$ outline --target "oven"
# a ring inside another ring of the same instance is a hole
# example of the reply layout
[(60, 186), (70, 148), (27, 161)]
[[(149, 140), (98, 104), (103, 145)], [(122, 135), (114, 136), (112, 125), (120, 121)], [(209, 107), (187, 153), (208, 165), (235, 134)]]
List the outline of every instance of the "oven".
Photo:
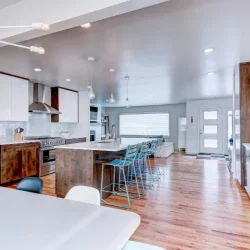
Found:
[(64, 145), (65, 143), (65, 139), (60, 137), (40, 136), (27, 136), (22, 138), (25, 140), (40, 141), (40, 159), (39, 176), (49, 175), (47, 174), (55, 173), (56, 157), (56, 151), (54, 147), (57, 146)]
[(96, 134), (95, 130), (90, 130), (90, 141), (95, 141)]
[(45, 148), (41, 148), (40, 155), (40, 171), (39, 175), (42, 176), (56, 172), (55, 171), (55, 167), (56, 155), (56, 151), (54, 147), (47, 147)]

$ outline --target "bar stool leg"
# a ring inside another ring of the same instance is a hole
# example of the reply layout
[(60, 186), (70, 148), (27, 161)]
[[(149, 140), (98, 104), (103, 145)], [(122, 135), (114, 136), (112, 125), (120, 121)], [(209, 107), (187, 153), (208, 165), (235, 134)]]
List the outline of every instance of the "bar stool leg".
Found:
[(124, 167), (122, 167), (122, 170), (124, 179), (124, 183), (126, 192), (126, 196), (128, 201), (128, 208), (131, 208), (130, 197), (129, 196), (127, 184), (126, 179), (125, 170), (124, 172)]
[(101, 193), (100, 195), (101, 199), (101, 202), (105, 200), (102, 199), (103, 196), (102, 193), (103, 195), (103, 180), (104, 172), (104, 168), (106, 164), (104, 163), (103, 162), (102, 167), (101, 181), (101, 191), (100, 189)]
[(134, 162), (132, 163), (132, 167), (131, 171), (133, 169), (134, 170), (135, 178), (136, 185), (138, 197), (139, 200), (140, 198), (140, 192), (138, 184), (137, 175)]

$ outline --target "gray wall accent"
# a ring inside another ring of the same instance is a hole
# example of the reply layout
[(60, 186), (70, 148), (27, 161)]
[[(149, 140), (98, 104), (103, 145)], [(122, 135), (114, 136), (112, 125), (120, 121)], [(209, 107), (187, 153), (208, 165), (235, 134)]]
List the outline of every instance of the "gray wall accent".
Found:
[(170, 137), (166, 140), (173, 142), (176, 149), (178, 146), (178, 117), (186, 117), (186, 105), (187, 104), (183, 103), (181, 104), (165, 105), (145, 106), (141, 106), (125, 108), (114, 107), (110, 108), (111, 107), (105, 107), (105, 114), (109, 116), (110, 120), (110, 128), (114, 123), (117, 127), (117, 131), (119, 137), (119, 115), (122, 114), (126, 114), (147, 113), (163, 113), (165, 112), (170, 113)]

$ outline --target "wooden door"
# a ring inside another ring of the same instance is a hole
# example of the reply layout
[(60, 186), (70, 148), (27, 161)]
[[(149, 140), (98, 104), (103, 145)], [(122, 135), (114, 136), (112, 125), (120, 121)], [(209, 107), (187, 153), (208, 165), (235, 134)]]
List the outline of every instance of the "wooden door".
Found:
[(38, 175), (39, 171), (39, 143), (32, 143), (30, 144), (21, 144), (5, 145), (1, 146), (1, 184), (6, 183), (24, 178), (29, 176)]
[(24, 149), (23, 147), (22, 156), (22, 164), (23, 162), (22, 169), (22, 176), (25, 177), (29, 176), (38, 175), (39, 171), (39, 146), (36, 144), (29, 144), (31, 145), (27, 145)]
[(11, 145), (3, 145), (5, 146), (1, 146), (1, 184), (9, 182), (23, 178), (22, 177), (22, 150), (20, 147)]

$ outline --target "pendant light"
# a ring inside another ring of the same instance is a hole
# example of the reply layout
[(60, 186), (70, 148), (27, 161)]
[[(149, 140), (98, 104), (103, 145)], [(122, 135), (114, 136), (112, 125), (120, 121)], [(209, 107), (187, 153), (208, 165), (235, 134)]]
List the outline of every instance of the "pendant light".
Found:
[[(95, 93), (93, 91), (93, 67), (91, 64), (90, 71), (90, 86), (88, 86), (89, 90), (88, 96), (90, 100), (93, 100), (95, 97)], [(88, 61), (91, 63), (95, 62), (95, 58), (94, 57), (90, 57), (89, 56)]]
[(128, 85), (130, 77), (129, 76), (125, 76), (125, 80), (127, 81), (127, 91), (126, 104), (125, 103), (126, 108), (129, 108), (129, 104), (128, 91)]
[[(110, 103), (113, 104), (115, 103), (115, 100), (113, 92), (113, 81), (111, 78), (111, 96), (109, 100)], [(115, 70), (111, 68), (109, 71), (111, 72), (109, 73), (115, 73)]]

